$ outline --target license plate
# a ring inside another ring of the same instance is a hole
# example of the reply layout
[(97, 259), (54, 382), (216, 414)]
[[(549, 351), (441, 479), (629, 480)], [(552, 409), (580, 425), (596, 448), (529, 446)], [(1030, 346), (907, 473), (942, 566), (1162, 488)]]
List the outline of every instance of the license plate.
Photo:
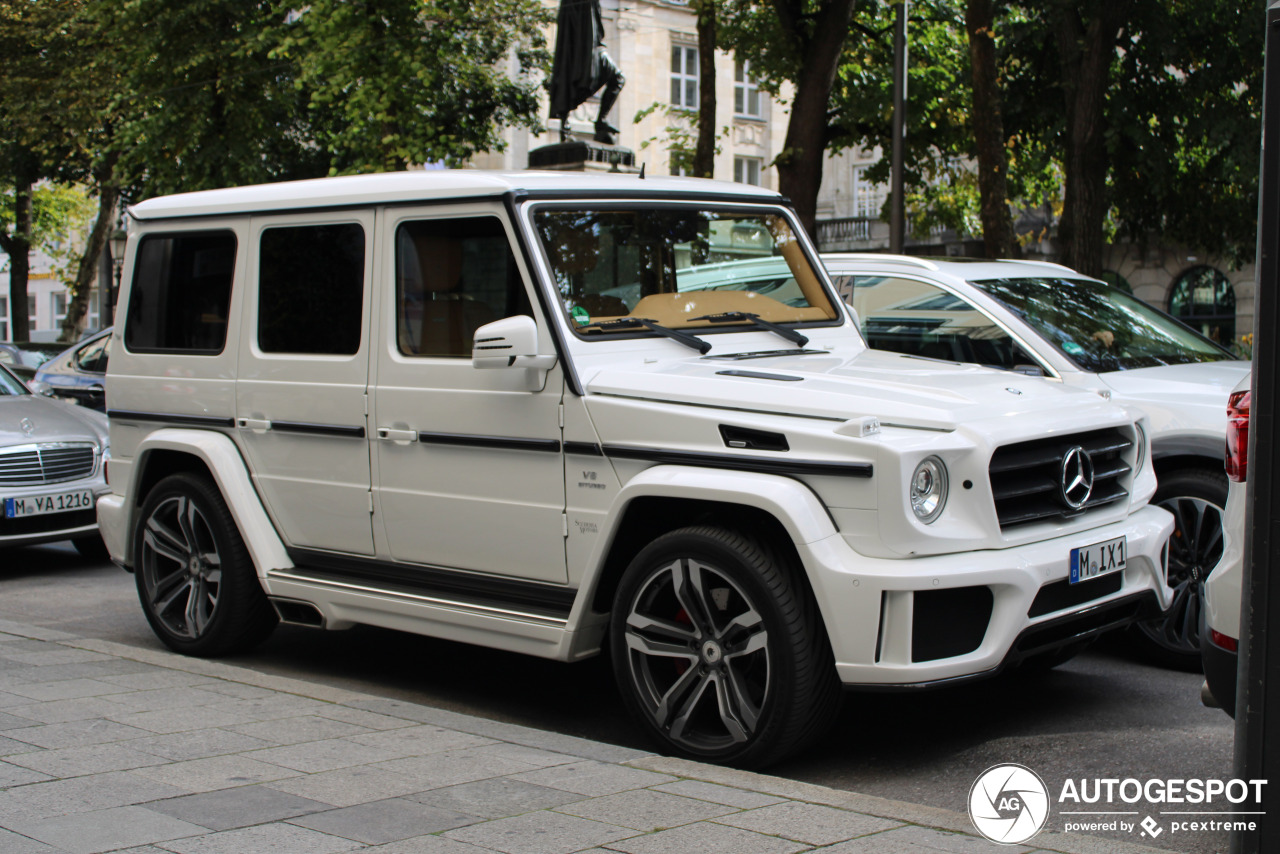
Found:
[(90, 509), (95, 506), (93, 492), (89, 490), (77, 490), (77, 491), (4, 499), (5, 518), (14, 518)]
[(1125, 536), (1100, 543), (1070, 550), (1070, 583), (1075, 584), (1114, 572), (1121, 571), (1125, 568), (1127, 556), (1127, 542)]

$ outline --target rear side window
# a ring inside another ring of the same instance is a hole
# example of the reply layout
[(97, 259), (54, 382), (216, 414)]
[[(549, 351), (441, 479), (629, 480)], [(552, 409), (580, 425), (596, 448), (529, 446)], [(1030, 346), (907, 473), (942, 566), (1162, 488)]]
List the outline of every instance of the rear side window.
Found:
[(365, 234), (359, 223), (277, 227), (264, 230), (260, 242), (258, 328), (258, 346), (262, 352), (332, 355), (353, 355), (359, 351), (363, 323)]
[(237, 245), (233, 232), (221, 231), (146, 236), (139, 245), (126, 323), (125, 343), (132, 352), (175, 352), (208, 355), (219, 354), (225, 345)]

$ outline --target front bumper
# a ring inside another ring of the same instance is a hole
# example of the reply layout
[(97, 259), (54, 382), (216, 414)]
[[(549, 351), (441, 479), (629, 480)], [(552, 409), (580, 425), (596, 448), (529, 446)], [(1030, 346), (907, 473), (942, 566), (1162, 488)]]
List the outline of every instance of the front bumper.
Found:
[(94, 491), (95, 500), (109, 491), (103, 481), (86, 485), (57, 483), (35, 489), (24, 487), (21, 491), (0, 489), (0, 547), (38, 544), (88, 536), (97, 532), (98, 526), (94, 506), (71, 511), (29, 516), (10, 519), (4, 517), (3, 497), (25, 497), (32, 494), (44, 494), (58, 491), (75, 492), (86, 489)]
[[(921, 686), (988, 674), (1020, 658), (1078, 642), (1136, 620), (1158, 615), (1171, 604), (1172, 591), (1166, 585), (1167, 542), (1173, 528), (1172, 517), (1163, 509), (1147, 506), (1121, 522), (1019, 547), (899, 560), (869, 558), (854, 552), (838, 534), (807, 545), (804, 556), (832, 645), (841, 681), (847, 685), (883, 688)], [(1124, 536), (1127, 542), (1127, 567), (1122, 571), (1074, 586), (1067, 581), (1070, 550)]]

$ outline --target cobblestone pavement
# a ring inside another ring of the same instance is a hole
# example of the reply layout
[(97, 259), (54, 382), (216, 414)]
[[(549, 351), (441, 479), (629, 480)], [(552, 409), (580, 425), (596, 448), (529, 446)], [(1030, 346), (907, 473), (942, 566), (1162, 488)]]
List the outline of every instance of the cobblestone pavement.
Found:
[(1061, 852), (1068, 854), (1153, 854), (1157, 849), (1083, 836), (1044, 832), (1028, 846), (998, 846), (979, 837), (963, 814), (681, 760), (261, 673), (221, 662), (187, 658), (0, 620), (0, 852), (7, 854), (126, 852), (133, 854), (323, 854), (361, 850), (390, 854), (609, 854), (788, 854), (815, 850), (837, 854), (959, 854)]

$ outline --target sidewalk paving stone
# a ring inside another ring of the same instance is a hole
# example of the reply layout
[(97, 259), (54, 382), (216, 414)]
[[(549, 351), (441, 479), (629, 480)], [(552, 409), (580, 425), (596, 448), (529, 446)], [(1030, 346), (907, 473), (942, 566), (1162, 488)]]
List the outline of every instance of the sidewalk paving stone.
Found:
[(570, 854), (592, 846), (598, 846), (637, 835), (637, 830), (548, 811), (540, 811), (520, 816), (495, 820), (444, 833), (447, 838), (471, 843), (508, 854)]
[(264, 785), (252, 785), (148, 802), (147, 807), (151, 810), (216, 831), (226, 830), (278, 821), (333, 809), (332, 805), (295, 796)]
[(717, 822), (748, 830), (774, 834), (812, 845), (827, 845), (900, 826), (901, 822), (869, 816), (815, 804), (788, 802), (744, 812), (718, 819)]
[(408, 799), (394, 798), (309, 815), (292, 819), (290, 823), (369, 844), (381, 844), (453, 829), (481, 821), (478, 817), (460, 812), (429, 806)]
[(73, 854), (97, 854), (122, 848), (208, 833), (207, 828), (169, 817), (139, 806), (130, 806), (112, 809), (62, 816), (40, 820), (14, 823), (13, 828), (19, 833)]
[[(380, 854), (788, 854), (812, 850), (835, 854), (982, 854), (996, 847), (978, 837), (964, 814), (669, 757), (264, 673), (220, 661), (194, 659), (0, 620), (0, 850), (2, 854), (324, 854), (358, 851)], [(1011, 854), (1160, 854), (1129, 842), (1045, 832), (1029, 846), (1001, 847)]]
[(451, 809), (483, 818), (499, 818), (561, 806), (583, 800), (586, 796), (503, 777), (483, 780), (421, 792), (407, 797), (420, 803), (445, 809)]

